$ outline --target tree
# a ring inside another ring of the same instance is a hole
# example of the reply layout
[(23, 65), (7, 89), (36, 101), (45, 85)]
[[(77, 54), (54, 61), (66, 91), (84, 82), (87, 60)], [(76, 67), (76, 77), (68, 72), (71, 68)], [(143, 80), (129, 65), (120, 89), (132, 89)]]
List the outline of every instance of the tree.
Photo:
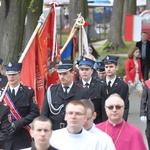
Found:
[(113, 8), (112, 13), (110, 25), (110, 31), (109, 35), (108, 42), (112, 42), (114, 47), (116, 48), (121, 47), (119, 48), (124, 48), (125, 46), (125, 44), (123, 40), (122, 33), (122, 26), (123, 16), (123, 12), (124, 0), (114, 0)]
[(77, 18), (77, 14), (82, 13), (83, 18), (84, 16), (85, 21), (88, 15), (88, 7), (87, 0), (70, 0), (69, 9), (69, 13), (70, 23), (70, 27), (71, 29), (74, 23), (76, 18)]
[[(23, 1), (17, 0), (1, 0), (0, 19), (0, 34), (1, 32), (0, 41), (0, 55), (4, 60), (5, 62), (14, 60), (18, 61), (18, 57), (17, 57), (19, 53), (22, 49), (22, 45), (23, 41), (25, 19), (27, 15), (28, 11), (29, 13), (28, 17), (29, 19), (27, 20), (33, 19), (33, 18), (30, 13), (30, 9), (29, 11), (28, 8), (32, 8), (31, 6), (34, 4), (36, 4), (35, 8), (37, 13), (36, 12), (34, 16), (37, 20), (36, 21), (34, 20), (33, 22), (29, 21), (30, 23), (34, 24), (33, 26), (31, 25), (32, 27), (30, 31), (31, 32), (33, 32), (33, 29), (36, 25), (39, 17), (41, 14), (41, 12), (37, 11), (38, 10), (42, 8), (41, 1), (42, 0), (21, 0)], [(28, 33), (30, 36), (31, 34), (30, 32), (30, 34)], [(28, 30), (28, 29), (29, 28), (25, 29)]]

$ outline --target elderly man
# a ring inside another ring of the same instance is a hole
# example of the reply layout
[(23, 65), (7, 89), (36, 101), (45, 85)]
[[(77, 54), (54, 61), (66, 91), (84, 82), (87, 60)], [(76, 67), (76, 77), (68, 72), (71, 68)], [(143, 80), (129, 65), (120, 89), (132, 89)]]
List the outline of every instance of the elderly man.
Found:
[(105, 103), (105, 110), (108, 117), (108, 120), (104, 122), (97, 125), (95, 126), (98, 128), (107, 133), (112, 139), (116, 148), (116, 150), (122, 150), (120, 149), (127, 150), (145, 150), (147, 149), (145, 145), (144, 140), (141, 133), (139, 129), (128, 123), (123, 119), (124, 108), (125, 108), (123, 99), (117, 94), (113, 94), (109, 96)]
[(87, 131), (83, 129), (83, 125), (87, 118), (86, 117), (86, 109), (83, 103), (77, 100), (75, 100), (70, 102), (69, 102), (66, 107), (65, 115), (65, 119), (67, 122), (67, 127), (65, 128), (53, 131), (52, 138), (51, 136), (50, 142), (52, 145), (53, 146), (60, 150), (79, 150), (77, 149), (84, 150), (102, 150), (102, 142), (99, 142), (99, 140), (96, 135)]
[(87, 90), (83, 88), (81, 84), (74, 83), (73, 80), (74, 73), (73, 68), (73, 62), (70, 60), (63, 60), (58, 63), (58, 68), (57, 70), (60, 82), (61, 83), (56, 85), (52, 85), (48, 88), (44, 101), (42, 111), (42, 115), (46, 116), (46, 117), (50, 118), (53, 124), (53, 130), (54, 130), (66, 127), (66, 121), (64, 120), (64, 116), (65, 112), (64, 112), (66, 104), (72, 100), (79, 100), (85, 98), (89, 98), (88, 95)]

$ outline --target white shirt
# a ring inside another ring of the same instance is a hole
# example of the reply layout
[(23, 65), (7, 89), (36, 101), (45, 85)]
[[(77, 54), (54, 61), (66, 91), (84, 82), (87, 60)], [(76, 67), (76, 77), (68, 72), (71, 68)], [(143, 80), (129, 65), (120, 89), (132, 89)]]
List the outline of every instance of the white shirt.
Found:
[(102, 146), (101, 150), (116, 150), (116, 149), (110, 136), (104, 132), (97, 128), (96, 129), (94, 122), (93, 125), (91, 129), (88, 131), (90, 132), (98, 136), (98, 137), (100, 141)]
[(115, 79), (109, 80), (107, 78), (106, 76), (106, 82), (108, 86), (108, 82), (111, 81), (110, 87), (112, 87), (114, 82), (115, 82), (116, 78), (117, 77), (113, 78)]
[(11, 93), (12, 93), (13, 88), (15, 91), (15, 95), (16, 95), (20, 86), (20, 84), (14, 88), (10, 87)]
[(98, 137), (92, 133), (89, 132), (83, 129), (81, 133), (77, 134), (72, 134), (68, 132), (67, 128), (62, 128), (64, 129), (60, 129), (53, 131), (52, 136), (50, 139), (50, 142), (52, 146), (60, 150), (100, 150), (102, 149), (102, 145), (99, 141)]

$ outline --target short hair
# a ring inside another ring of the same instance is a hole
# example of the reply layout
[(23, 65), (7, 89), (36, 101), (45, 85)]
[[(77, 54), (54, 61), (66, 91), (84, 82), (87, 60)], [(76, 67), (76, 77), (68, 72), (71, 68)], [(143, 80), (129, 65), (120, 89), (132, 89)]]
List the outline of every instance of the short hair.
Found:
[(118, 93), (114, 93), (112, 94), (106, 99), (105, 104), (106, 106), (107, 101), (112, 97), (116, 97), (120, 98), (121, 102), (122, 100), (123, 106), (124, 104), (125, 106), (124, 101)]
[(65, 112), (69, 104), (70, 105), (71, 104), (77, 106), (78, 105), (83, 106), (83, 107), (85, 110), (85, 115), (86, 113), (86, 108), (84, 104), (79, 100), (73, 100), (71, 101), (66, 105), (65, 110)]
[(81, 99), (80, 101), (85, 105), (86, 109), (90, 109), (92, 112), (93, 114), (95, 112), (95, 108), (94, 105), (90, 99)]
[(50, 124), (50, 128), (52, 128), (52, 123), (50, 119), (45, 116), (39, 116), (35, 118), (32, 123), (31, 128), (33, 131), (34, 129), (34, 125), (36, 121), (49, 122)]
[(134, 52), (140, 48), (136, 47), (133, 47), (129, 50), (128, 54), (128, 58), (131, 58), (132, 60)]
[(147, 34), (147, 32), (142, 32), (141, 35), (143, 34)]

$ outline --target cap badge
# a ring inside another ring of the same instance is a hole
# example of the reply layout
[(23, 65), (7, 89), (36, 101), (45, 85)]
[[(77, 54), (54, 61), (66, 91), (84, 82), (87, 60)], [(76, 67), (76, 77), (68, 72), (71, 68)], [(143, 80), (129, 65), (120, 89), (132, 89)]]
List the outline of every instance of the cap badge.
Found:
[(109, 56), (107, 56), (106, 59), (109, 60)]
[(84, 59), (83, 57), (83, 61), (86, 61), (85, 57)]
[(12, 65), (9, 61), (8, 66), (8, 67), (12, 67)]
[(61, 60), (59, 63), (59, 65), (62, 65), (63, 64)]

